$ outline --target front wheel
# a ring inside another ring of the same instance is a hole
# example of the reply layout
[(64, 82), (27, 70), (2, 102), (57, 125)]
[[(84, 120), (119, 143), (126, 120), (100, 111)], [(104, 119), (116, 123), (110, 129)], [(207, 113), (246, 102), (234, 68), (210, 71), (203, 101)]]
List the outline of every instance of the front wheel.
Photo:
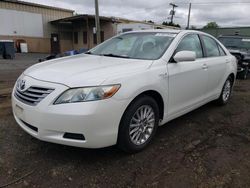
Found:
[(224, 105), (228, 103), (229, 100), (231, 95), (233, 83), (232, 79), (229, 77), (224, 84), (220, 97), (218, 98), (216, 102), (220, 105)]
[(157, 104), (155, 100), (148, 96), (142, 96), (137, 99), (131, 103), (125, 112), (121, 121), (119, 130), (118, 141), (118, 147), (123, 150), (127, 152), (132, 153), (138, 152), (146, 148), (154, 136), (158, 126), (159, 120), (159, 109)]

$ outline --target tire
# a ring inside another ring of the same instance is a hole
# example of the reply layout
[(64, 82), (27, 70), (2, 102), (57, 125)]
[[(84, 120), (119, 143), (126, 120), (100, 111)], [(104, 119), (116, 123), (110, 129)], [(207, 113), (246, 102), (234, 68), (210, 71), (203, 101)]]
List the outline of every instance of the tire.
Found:
[(229, 77), (226, 81), (223, 86), (222, 91), (220, 96), (216, 101), (218, 105), (226, 105), (228, 102), (231, 96), (232, 90), (233, 82), (232, 78)]
[[(144, 95), (136, 99), (129, 105), (124, 114), (121, 121), (119, 128), (118, 139), (117, 144), (120, 149), (126, 152), (131, 153), (135, 153), (140, 151), (147, 147), (151, 141), (155, 134), (159, 123), (159, 108), (155, 100), (148, 96)], [(141, 111), (145, 113), (145, 115), (140, 115)]]

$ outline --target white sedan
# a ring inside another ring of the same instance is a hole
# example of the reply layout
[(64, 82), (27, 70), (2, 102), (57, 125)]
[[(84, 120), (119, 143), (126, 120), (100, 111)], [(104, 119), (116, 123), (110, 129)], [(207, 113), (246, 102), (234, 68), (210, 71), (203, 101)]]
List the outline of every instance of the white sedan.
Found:
[(125, 33), (112, 38), (101, 44), (84, 54), (52, 60), (34, 65), (26, 70), (18, 79), (12, 92), (12, 104), (14, 116), (21, 128), (31, 135), (41, 140), (66, 145), (88, 148), (98, 148), (116, 145), (128, 152), (137, 152), (148, 146), (155, 134), (158, 127), (173, 119), (193, 110), (215, 99), (221, 106), (229, 101), (237, 70), (237, 61), (220, 42), (210, 35), (196, 31), (164, 30), (151, 30)]

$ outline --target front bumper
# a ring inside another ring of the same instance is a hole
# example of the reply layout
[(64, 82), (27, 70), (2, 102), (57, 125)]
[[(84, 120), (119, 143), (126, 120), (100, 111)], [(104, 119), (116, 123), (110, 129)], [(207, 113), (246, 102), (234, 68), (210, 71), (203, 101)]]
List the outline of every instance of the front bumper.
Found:
[[(12, 106), (15, 119), (22, 129), (37, 139), (54, 143), (72, 146), (88, 148), (100, 148), (110, 146), (116, 144), (120, 120), (127, 105), (125, 100), (116, 100), (112, 98), (105, 100), (88, 102), (53, 105), (54, 100), (64, 91), (68, 89), (66, 86), (58, 84), (39, 81), (29, 77), (25, 77), (27, 83), (31, 85), (37, 85), (55, 88), (55, 90), (35, 106), (28, 105), (18, 100), (14, 95), (14, 90), (12, 94)], [(64, 138), (65, 133), (83, 135), (85, 139)]]

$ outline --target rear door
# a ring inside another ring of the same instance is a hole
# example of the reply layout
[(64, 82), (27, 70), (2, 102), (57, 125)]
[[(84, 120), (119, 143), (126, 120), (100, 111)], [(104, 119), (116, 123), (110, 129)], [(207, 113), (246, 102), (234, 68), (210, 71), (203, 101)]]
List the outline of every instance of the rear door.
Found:
[(201, 37), (203, 43), (207, 68), (208, 76), (208, 80), (206, 92), (206, 98), (209, 98), (214, 96), (221, 92), (222, 86), (221, 86), (224, 82), (223, 78), (225, 78), (226, 68), (226, 64), (229, 63), (229, 59), (228, 59), (226, 54), (218, 42), (209, 36), (203, 35)]
[(168, 113), (169, 117), (177, 115), (180, 113), (184, 112), (195, 105), (200, 103), (204, 98), (206, 90), (208, 76), (207, 71), (205, 64), (204, 54), (199, 36), (196, 34), (187, 34), (181, 41), (176, 49), (175, 54), (180, 51), (195, 51), (197, 59), (195, 61), (181, 62), (175, 63), (177, 62), (169, 62), (168, 65), (169, 85), (169, 89), (168, 93), (169, 93)]

